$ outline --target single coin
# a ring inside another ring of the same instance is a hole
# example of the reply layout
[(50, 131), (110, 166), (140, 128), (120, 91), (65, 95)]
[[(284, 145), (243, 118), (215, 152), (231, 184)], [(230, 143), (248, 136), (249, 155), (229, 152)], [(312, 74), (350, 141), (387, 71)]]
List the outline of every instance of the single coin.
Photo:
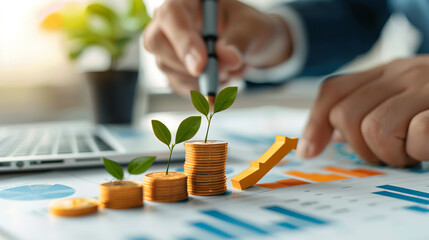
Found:
[(175, 172), (171, 172), (167, 174), (166, 174), (163, 172), (156, 172), (154, 173), (150, 173), (145, 175), (145, 179), (146, 178), (150, 179), (151, 178), (159, 180), (168, 180), (181, 179), (186, 178), (186, 175), (182, 174), (184, 173)]
[(194, 140), (192, 141), (188, 141), (183, 144), (188, 145), (211, 145), (222, 144), (227, 145), (227, 142), (226, 141), (218, 140), (208, 140), (207, 142), (198, 140)]
[(96, 213), (98, 209), (98, 205), (96, 201), (92, 199), (80, 198), (71, 198), (69, 199), (63, 199), (52, 201), (49, 207), (50, 213), (56, 216), (71, 217), (83, 216), (89, 214)]

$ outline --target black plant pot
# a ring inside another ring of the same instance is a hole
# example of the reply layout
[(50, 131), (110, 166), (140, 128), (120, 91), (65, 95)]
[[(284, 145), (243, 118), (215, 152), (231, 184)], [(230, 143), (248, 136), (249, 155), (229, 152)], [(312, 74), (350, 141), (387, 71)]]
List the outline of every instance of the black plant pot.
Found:
[(138, 79), (138, 71), (106, 71), (104, 72), (90, 72), (84, 73), (89, 84), (93, 102), (94, 114), (96, 123), (105, 124), (132, 124), (134, 102), (135, 100), (136, 87)]

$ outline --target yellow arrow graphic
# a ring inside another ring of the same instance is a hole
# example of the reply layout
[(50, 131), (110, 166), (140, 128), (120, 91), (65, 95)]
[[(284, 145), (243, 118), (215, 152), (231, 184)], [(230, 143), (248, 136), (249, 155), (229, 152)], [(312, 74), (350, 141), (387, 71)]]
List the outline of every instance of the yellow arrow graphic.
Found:
[(298, 138), (289, 138), (282, 136), (276, 136), (274, 144), (256, 161), (251, 161), (251, 166), (247, 169), (242, 172), (231, 179), (232, 184), (234, 188), (241, 190), (247, 189), (249, 187), (254, 185), (265, 175), (289, 153), (292, 149), (296, 149), (298, 140)]

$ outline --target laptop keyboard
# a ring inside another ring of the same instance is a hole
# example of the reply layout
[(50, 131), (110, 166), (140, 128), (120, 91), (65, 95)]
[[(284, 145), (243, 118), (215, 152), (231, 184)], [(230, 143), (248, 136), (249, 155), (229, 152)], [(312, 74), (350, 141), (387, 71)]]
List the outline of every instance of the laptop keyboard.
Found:
[(115, 151), (114, 147), (112, 146), (97, 133), (89, 129), (71, 129), (57, 128), (15, 128), (13, 129), (3, 129), (0, 133), (0, 157), (12, 157), (39, 156), (57, 154), (62, 155), (69, 154), (102, 152)]

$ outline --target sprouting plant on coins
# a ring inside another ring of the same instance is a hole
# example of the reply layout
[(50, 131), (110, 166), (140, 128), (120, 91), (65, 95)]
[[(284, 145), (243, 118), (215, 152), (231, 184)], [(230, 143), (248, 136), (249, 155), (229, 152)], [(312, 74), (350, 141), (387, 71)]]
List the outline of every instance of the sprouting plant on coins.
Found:
[(211, 121), (214, 115), (219, 112), (223, 111), (229, 108), (234, 102), (237, 96), (238, 87), (228, 87), (220, 91), (215, 101), (213, 111), (214, 112), (210, 113), (210, 108), (209, 104), (207, 100), (200, 92), (192, 90), (191, 95), (192, 102), (197, 111), (203, 114), (206, 118), (208, 122), (205, 138), (205, 142), (206, 144), (210, 127)]
[(188, 140), (192, 138), (198, 131), (200, 127), (201, 123), (201, 116), (192, 116), (183, 120), (180, 124), (177, 130), (174, 143), (171, 143), (171, 133), (169, 129), (161, 122), (157, 120), (152, 120), (152, 126), (155, 136), (163, 143), (168, 147), (170, 152), (166, 170), (166, 175), (168, 175), (168, 172), (173, 151), (174, 147), (178, 144)]
[[(134, 175), (138, 175), (143, 173), (147, 170), (148, 170), (155, 160), (157, 158), (154, 156), (146, 156), (142, 157), (138, 157), (133, 159), (128, 165), (127, 169), (128, 173)], [(105, 158), (103, 158), (104, 165), (106, 170), (115, 178), (121, 182), (124, 178), (124, 171), (120, 164), (112, 160)]]

